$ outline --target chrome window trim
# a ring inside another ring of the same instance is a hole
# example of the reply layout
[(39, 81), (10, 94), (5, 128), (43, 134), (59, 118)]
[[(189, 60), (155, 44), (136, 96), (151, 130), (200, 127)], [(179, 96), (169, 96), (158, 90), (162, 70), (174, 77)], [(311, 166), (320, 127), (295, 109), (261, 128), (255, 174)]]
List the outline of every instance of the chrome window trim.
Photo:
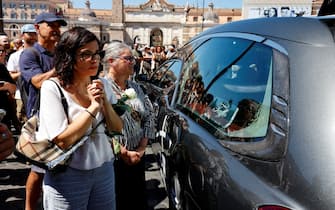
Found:
[(281, 45), (269, 39), (266, 40), (262, 43), (272, 48), (277, 50), (287, 56), (288, 56), (288, 53), (286, 49), (281, 46)]
[(262, 42), (267, 39), (266, 38), (258, 35), (252, 34), (243, 33), (235, 32), (224, 32), (220, 33), (217, 33), (208, 35), (204, 35), (204, 36), (200, 38), (205, 39), (217, 37), (225, 37), (240, 38), (249, 40), (258, 42)]
[(236, 32), (221, 32), (223, 33), (218, 33), (214, 34), (206, 35), (196, 40), (203, 39), (207, 39), (217, 37), (225, 37), (240, 38), (249, 40), (257, 42), (262, 43), (265, 45), (277, 50), (282, 53), (286, 55), (288, 55), (288, 53), (286, 49), (276, 42), (271, 40), (268, 38), (261, 36), (253, 34)]

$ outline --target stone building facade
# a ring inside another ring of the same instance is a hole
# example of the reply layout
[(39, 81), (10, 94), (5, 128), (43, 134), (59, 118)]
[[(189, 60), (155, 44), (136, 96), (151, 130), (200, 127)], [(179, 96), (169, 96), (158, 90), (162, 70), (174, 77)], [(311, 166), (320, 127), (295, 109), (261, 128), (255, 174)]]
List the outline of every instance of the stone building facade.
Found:
[(135, 6), (125, 6), (123, 0), (112, 0), (112, 9), (91, 9), (89, 0), (86, 1), (84, 9), (74, 8), (70, 0), (51, 0), (47, 1), (41, 0), (2, 0), (3, 21), (4, 31), (8, 34), (10, 39), (19, 37), (22, 25), (28, 23), (33, 23), (35, 17), (42, 12), (52, 12), (63, 15), (69, 25), (61, 28), (63, 31), (74, 26), (83, 26), (96, 34), (104, 43), (113, 40), (121, 40), (131, 45), (136, 42), (142, 45), (166, 45), (173, 44), (178, 47), (182, 45), (195, 35), (205, 30), (218, 24), (223, 24), (245, 18), (265, 17), (273, 7), (277, 9), (277, 17), (282, 15), (279, 11), (283, 10), (292, 15), (303, 11), (305, 15), (315, 15), (320, 7), (322, 0), (243, 0), (243, 4), (242, 8), (215, 8), (215, 5), (211, 3), (200, 8), (193, 5), (178, 6), (171, 4), (166, 0), (143, 0), (143, 3)]
[(58, 12), (58, 8), (56, 2), (47, 2), (44, 0), (2, 0), (3, 29), (8, 35), (12, 39), (18, 37), (20, 34), (20, 30), (23, 24), (32, 23), (36, 16), (41, 13), (48, 11), (56, 13)]
[(124, 41), (129, 42), (138, 42), (138, 43), (152, 46), (174, 44), (175, 46), (179, 46), (183, 44), (191, 38), (200, 32), (218, 24), (222, 24), (241, 19), (241, 8), (235, 9), (214, 8), (214, 5), (210, 3), (207, 8), (198, 8), (193, 6), (187, 5), (180, 7), (171, 4), (164, 0), (150, 0), (145, 3), (138, 6), (130, 7), (129, 6), (124, 8), (125, 13), (125, 30), (126, 32)]
[(83, 26), (96, 34), (104, 43), (115, 39), (124, 41), (130, 44), (137, 42), (143, 45), (164, 45), (173, 44), (180, 46), (192, 37), (202, 31), (212, 26), (241, 19), (241, 8), (231, 9), (214, 8), (212, 4), (208, 7), (204, 8), (196, 8), (193, 6), (187, 6), (183, 7), (173, 5), (164, 0), (155, 0), (143, 1), (143, 4), (132, 6), (124, 6), (123, 0), (112, 0), (113, 10), (90, 9), (90, 1), (86, 0), (86, 8), (82, 9), (74, 8), (70, 0), (52, 0), (48, 1), (40, 0), (2, 0), (4, 31), (9, 35), (10, 39), (17, 38), (20, 34), (20, 30), (23, 24), (32, 23), (36, 15), (42, 12), (54, 12), (64, 16), (69, 26), (61, 28), (63, 31), (74, 26)]

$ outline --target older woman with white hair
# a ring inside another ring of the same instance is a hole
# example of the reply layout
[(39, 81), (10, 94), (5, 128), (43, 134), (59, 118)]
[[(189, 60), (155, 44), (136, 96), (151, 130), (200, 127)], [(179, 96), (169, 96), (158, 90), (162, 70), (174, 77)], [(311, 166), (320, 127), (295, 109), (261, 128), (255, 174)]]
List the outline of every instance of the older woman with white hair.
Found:
[(106, 68), (105, 77), (110, 83), (114, 92), (118, 99), (123, 101), (129, 108), (121, 116), (124, 123), (122, 134), (124, 135), (118, 137), (118, 140), (121, 145), (121, 151), (120, 158), (115, 161), (116, 204), (118, 210), (139, 209), (147, 210), (145, 191), (145, 168), (144, 155), (148, 140), (154, 138), (154, 117), (152, 105), (148, 97), (143, 91), (140, 85), (129, 79), (134, 70), (135, 59), (129, 46), (120, 42), (112, 42), (104, 46), (105, 54), (104, 63)]

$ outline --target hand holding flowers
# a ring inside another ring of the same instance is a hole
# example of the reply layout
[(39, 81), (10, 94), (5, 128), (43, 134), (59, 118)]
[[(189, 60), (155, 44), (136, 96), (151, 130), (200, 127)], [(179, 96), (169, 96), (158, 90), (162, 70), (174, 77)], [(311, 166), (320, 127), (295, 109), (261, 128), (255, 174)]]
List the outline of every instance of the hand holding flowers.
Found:
[(137, 96), (136, 92), (133, 88), (129, 88), (124, 91), (124, 92), (121, 96), (121, 97), (117, 102), (117, 103), (113, 105), (113, 107), (117, 114), (121, 116), (122, 115), (123, 115), (125, 111), (127, 111), (131, 112), (131, 107), (125, 103), (127, 102), (125, 101), (137, 98)]

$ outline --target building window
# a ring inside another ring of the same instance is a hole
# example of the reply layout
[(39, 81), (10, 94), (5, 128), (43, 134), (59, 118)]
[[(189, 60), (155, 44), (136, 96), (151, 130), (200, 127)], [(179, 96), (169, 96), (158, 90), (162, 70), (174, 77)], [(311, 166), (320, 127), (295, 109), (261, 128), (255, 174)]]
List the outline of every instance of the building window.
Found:
[(193, 22), (198, 22), (198, 17), (193, 17)]
[(34, 13), (33, 11), (30, 16), (30, 19), (35, 19), (36, 15), (35, 11)]
[(36, 4), (32, 3), (34, 4), (31, 4), (31, 9), (36, 9)]
[(40, 9), (42, 9), (42, 10), (47, 8), (46, 4), (40, 4)]
[(232, 22), (232, 17), (227, 17), (227, 22)]
[(16, 4), (14, 3), (10, 3), (9, 6), (11, 8), (16, 8)]
[(14, 11), (12, 11), (10, 15), (10, 18), (13, 19), (17, 19), (17, 13)]
[(20, 15), (20, 18), (24, 20), (26, 20), (28, 16), (26, 12), (24, 11), (22, 11)]

